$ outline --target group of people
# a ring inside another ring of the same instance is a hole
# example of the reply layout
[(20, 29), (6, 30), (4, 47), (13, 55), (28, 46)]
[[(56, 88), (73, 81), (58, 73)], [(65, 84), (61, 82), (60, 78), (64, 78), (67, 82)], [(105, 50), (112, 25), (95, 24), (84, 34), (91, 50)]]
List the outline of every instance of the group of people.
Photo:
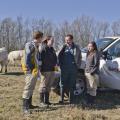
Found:
[[(80, 70), (82, 56), (81, 55), (81, 51), (79, 46), (73, 42), (73, 35), (69, 34), (65, 36), (65, 43), (60, 51), (58, 55), (56, 55), (56, 52), (53, 46), (54, 40), (53, 36), (48, 36), (44, 38), (43, 37), (43, 33), (39, 31), (37, 31), (33, 33), (33, 41), (26, 43), (25, 48), (25, 56), (23, 60), (22, 61), (22, 67), (26, 77), (25, 78), (25, 85), (22, 98), (23, 98), (23, 112), (25, 113), (29, 113), (29, 109), (33, 108), (32, 101), (32, 97), (36, 82), (39, 76), (41, 77), (39, 90), (40, 96), (40, 105), (50, 105), (49, 98), (50, 90), (53, 83), (55, 79), (55, 70), (56, 66), (59, 66), (60, 68), (61, 73), (60, 78), (60, 98), (59, 102), (60, 104), (64, 103), (64, 94), (66, 90), (69, 92), (69, 100), (70, 104), (74, 104), (74, 91), (76, 87), (76, 81), (78, 70), (79, 68)], [(87, 100), (86, 98), (87, 103), (92, 103), (94, 100), (95, 95), (96, 97), (97, 84), (99, 80), (99, 55), (96, 44), (93, 41), (88, 44), (88, 51), (86, 61), (85, 73), (87, 86)]]

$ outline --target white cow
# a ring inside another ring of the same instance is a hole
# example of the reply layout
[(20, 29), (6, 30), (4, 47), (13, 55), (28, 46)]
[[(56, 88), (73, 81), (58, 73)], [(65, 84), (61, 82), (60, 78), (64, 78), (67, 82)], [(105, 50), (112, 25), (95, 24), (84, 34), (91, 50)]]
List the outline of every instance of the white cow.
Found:
[(21, 60), (22, 56), (23, 58), (24, 50), (18, 50), (16, 51), (11, 51), (8, 55), (8, 62), (14, 64), (15, 66), (15, 61), (17, 60)]
[(0, 72), (2, 72), (3, 68), (4, 66), (5, 68), (5, 74), (7, 72), (7, 68), (8, 58), (8, 53), (5, 47), (1, 48), (0, 49), (0, 66), (1, 64)]

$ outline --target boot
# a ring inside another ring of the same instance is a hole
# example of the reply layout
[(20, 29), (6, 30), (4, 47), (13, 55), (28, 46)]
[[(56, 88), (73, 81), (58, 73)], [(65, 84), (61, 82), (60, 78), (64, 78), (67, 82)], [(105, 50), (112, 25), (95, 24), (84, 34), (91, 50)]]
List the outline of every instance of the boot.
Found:
[(44, 103), (44, 93), (40, 93), (40, 103)]
[(29, 105), (29, 99), (24, 99), (23, 97), (23, 113), (26, 114), (30, 114), (29, 108), (30, 110)]
[(91, 96), (90, 94), (90, 100), (93, 105), (95, 102), (95, 96)]
[(64, 103), (64, 91), (62, 86), (60, 89), (60, 98), (59, 103), (62, 104)]
[(88, 94), (87, 95), (87, 104), (91, 104), (90, 105), (94, 104), (95, 97)]
[(48, 105), (52, 105), (51, 104), (49, 101), (49, 92), (46, 92), (45, 95), (44, 103)]
[(70, 99), (70, 104), (75, 104), (75, 101), (74, 103), (75, 99), (74, 92), (73, 90), (70, 90), (69, 101)]
[(31, 96), (28, 101), (29, 101), (29, 108), (32, 109), (37, 108), (37, 106), (32, 105), (32, 96)]
[(44, 101), (45, 101), (45, 93), (40, 93), (40, 107), (45, 107), (46, 105)]

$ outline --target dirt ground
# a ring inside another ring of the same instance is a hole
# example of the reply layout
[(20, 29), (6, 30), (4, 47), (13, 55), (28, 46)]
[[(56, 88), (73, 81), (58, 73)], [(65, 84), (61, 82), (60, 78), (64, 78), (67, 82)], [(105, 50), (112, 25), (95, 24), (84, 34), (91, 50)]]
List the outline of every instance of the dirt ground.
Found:
[[(113, 92), (107, 91), (99, 92), (95, 101), (95, 105), (91, 106), (86, 106), (82, 104), (84, 100), (84, 98), (82, 95), (79, 99), (79, 104), (78, 104), (75, 106), (70, 106), (68, 103), (67, 105), (67, 100), (65, 105), (61, 105), (57, 104), (59, 100), (59, 96), (52, 92), (51, 93), (50, 98), (50, 102), (55, 103), (48, 108), (39, 108), (31, 110), (32, 114), (29, 116), (24, 116), (22, 112), (22, 93), (24, 86), (24, 75), (22, 72), (20, 67), (9, 67), (8, 70), (8, 74), (0, 73), (0, 120), (120, 120), (120, 92)], [(37, 106), (38, 104), (39, 106), (39, 93), (38, 89), (39, 87), (40, 81), (37, 81), (37, 84), (34, 92), (33, 99), (33, 104)]]

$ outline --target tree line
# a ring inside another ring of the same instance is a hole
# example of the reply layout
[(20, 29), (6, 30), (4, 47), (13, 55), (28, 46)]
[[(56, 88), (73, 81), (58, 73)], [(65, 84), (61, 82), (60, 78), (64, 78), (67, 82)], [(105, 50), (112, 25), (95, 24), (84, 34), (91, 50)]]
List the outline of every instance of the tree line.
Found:
[(26, 42), (32, 40), (32, 32), (38, 30), (42, 31), (44, 34), (44, 36), (49, 35), (53, 35), (55, 40), (55, 46), (56, 50), (60, 49), (61, 45), (64, 43), (64, 39), (65, 35), (69, 33), (73, 34), (75, 42), (80, 45), (81, 48), (87, 45), (90, 40), (95, 40), (102, 37), (109, 36), (118, 36), (120, 33), (120, 20), (117, 20), (111, 23), (104, 21), (97, 21), (93, 18), (88, 16), (86, 16), (83, 15), (79, 17), (74, 19), (72, 22), (67, 21), (63, 21), (62, 23), (55, 25), (52, 21), (44, 19), (45, 18), (35, 19), (31, 19), (33, 20), (27, 19), (22, 18), (24, 17), (19, 16), (14, 20), (11, 18), (5, 18), (1, 20), (0, 21), (0, 47), (6, 47), (8, 51), (23, 49)]

